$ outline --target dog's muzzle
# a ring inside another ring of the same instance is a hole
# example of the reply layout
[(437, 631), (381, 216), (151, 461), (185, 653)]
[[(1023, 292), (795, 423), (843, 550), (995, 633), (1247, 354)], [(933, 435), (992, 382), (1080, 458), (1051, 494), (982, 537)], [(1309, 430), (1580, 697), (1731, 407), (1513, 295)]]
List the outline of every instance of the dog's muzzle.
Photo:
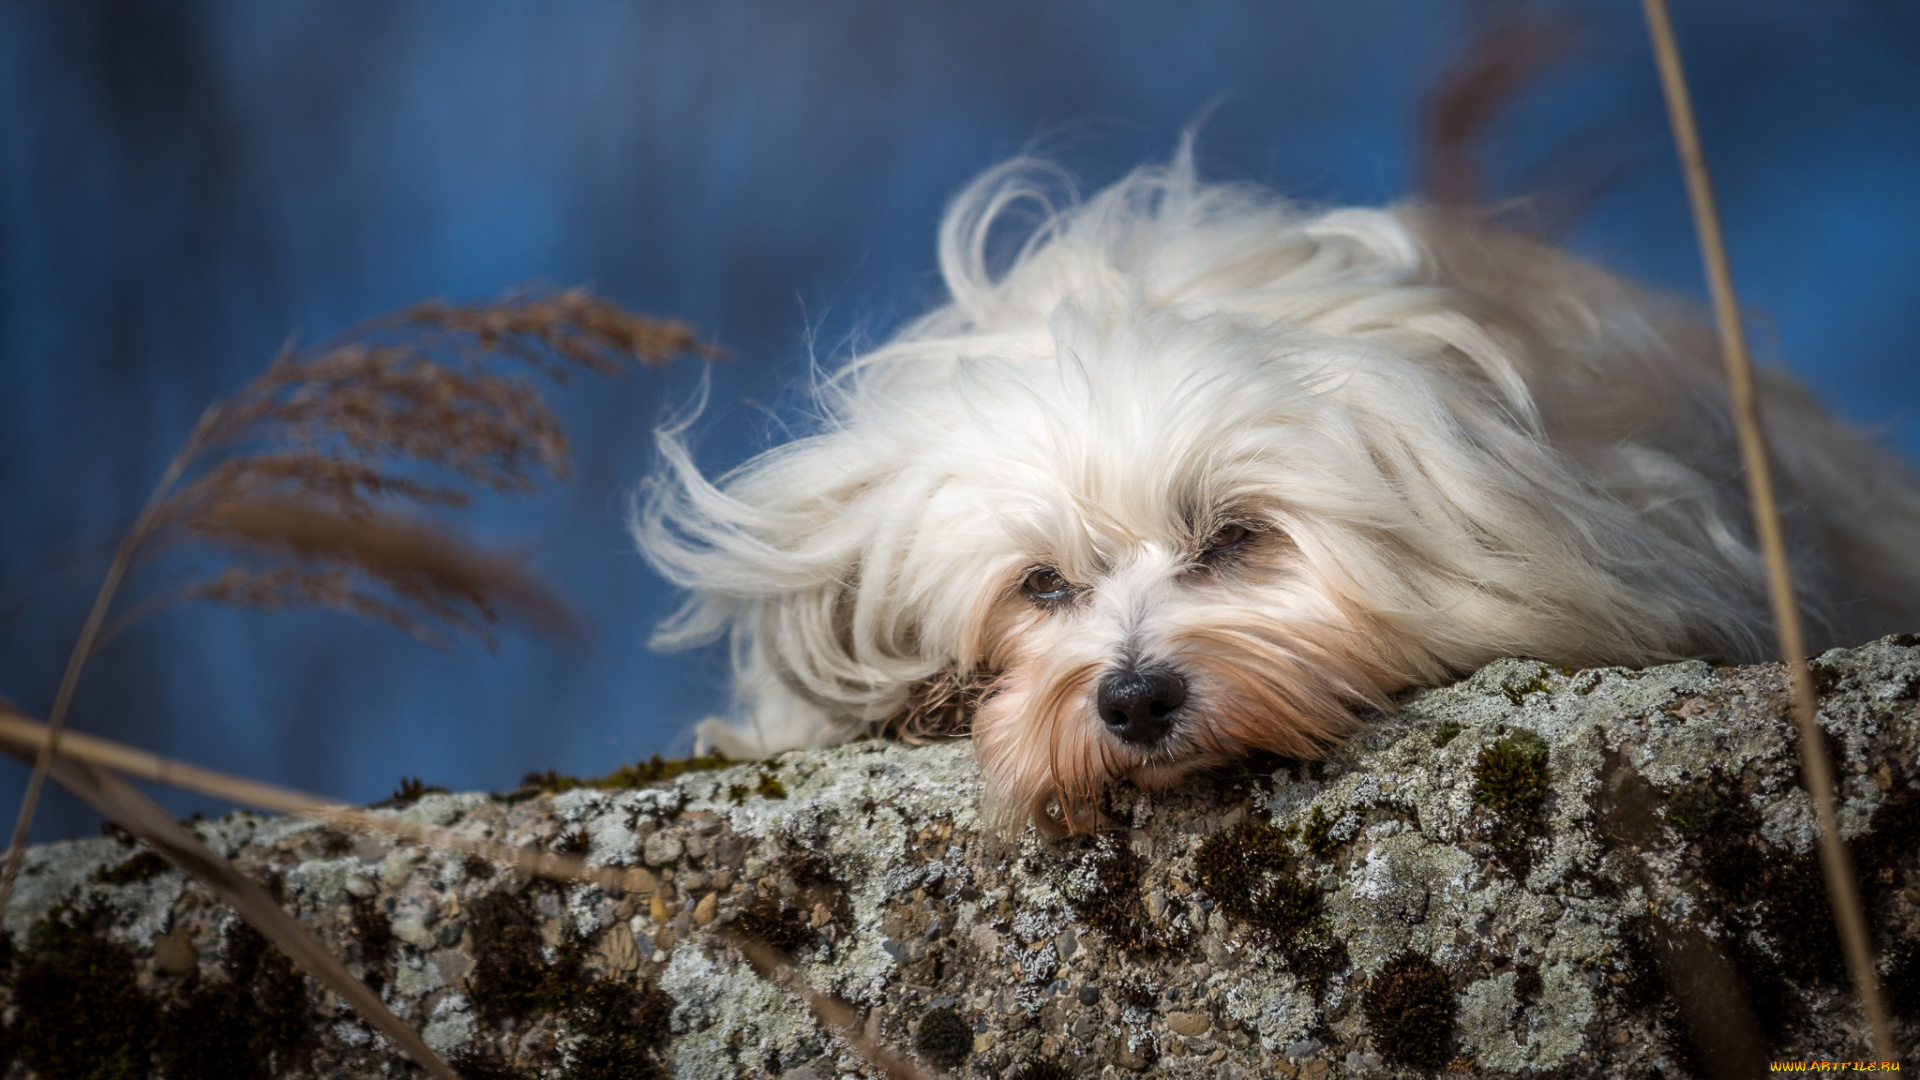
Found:
[(1139, 669), (1130, 665), (1106, 676), (1098, 686), (1096, 707), (1101, 719), (1116, 736), (1130, 745), (1148, 747), (1160, 742), (1174, 726), (1175, 714), (1188, 698), (1186, 680), (1175, 671), (1162, 667)]

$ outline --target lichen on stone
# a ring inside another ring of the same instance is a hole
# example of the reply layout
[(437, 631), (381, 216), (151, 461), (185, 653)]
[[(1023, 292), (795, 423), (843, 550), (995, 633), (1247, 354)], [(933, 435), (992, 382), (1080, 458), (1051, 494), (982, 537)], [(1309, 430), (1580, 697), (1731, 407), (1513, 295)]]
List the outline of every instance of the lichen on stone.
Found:
[[(984, 827), (981, 780), (965, 742), (915, 748), (871, 742), (689, 771), (631, 790), (583, 785), (497, 797), (427, 793), (385, 813), (515, 845), (581, 847), (589, 861), (627, 868), (633, 894), (531, 881), (518, 871), (421, 846), (245, 814), (193, 825), (203, 838), (279, 891), (315, 933), (476, 1080), (557, 1080), (619, 1075), (843, 1077), (862, 1068), (850, 1042), (741, 959), (735, 942), (752, 936), (785, 950), (799, 979), (850, 1004), (866, 1037), (927, 1061), (966, 1048), (959, 1076), (1142, 1075), (1187, 1080), (1435, 1068), (1434, 1033), (1445, 1027), (1446, 1068), (1580, 1078), (1692, 1070), (1684, 988), (1671, 985), (1675, 942), (1726, 966), (1772, 1048), (1841, 1059), (1856, 1042), (1824, 906), (1780, 667), (1567, 671), (1506, 659), (1450, 687), (1408, 695), (1323, 763), (1246, 762), (1165, 793), (1116, 788), (1105, 805), (1110, 831), (1066, 841)], [(67, 947), (103, 958), (95, 998), (133, 988), (125, 1031), (218, 1032), (235, 1017), (272, 1035), (269, 1043), (152, 1034), (115, 1043), (151, 1074), (281, 1075), (299, 1059), (311, 1075), (397, 1075), (395, 1051), (360, 1021), (337, 1011), (207, 895), (118, 837), (31, 848), (0, 938), (0, 1055), (53, 1022), (23, 1004), (19, 987), (53, 969), (32, 934), (57, 913)], [(1837, 766), (1843, 832), (1850, 838), (1889, 987), (1920, 985), (1920, 737), (1920, 647), (1892, 640), (1822, 655), (1822, 723)]]

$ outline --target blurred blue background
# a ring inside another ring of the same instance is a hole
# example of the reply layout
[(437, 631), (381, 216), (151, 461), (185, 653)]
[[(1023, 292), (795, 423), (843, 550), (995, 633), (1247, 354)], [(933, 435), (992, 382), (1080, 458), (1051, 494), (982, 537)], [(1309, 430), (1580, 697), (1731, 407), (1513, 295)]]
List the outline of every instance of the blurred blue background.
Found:
[[(423, 298), (484, 299), (526, 281), (586, 285), (634, 309), (687, 320), (726, 349), (698, 445), (704, 463), (725, 467), (779, 438), (809, 360), (885, 334), (933, 298), (933, 229), (944, 201), (976, 172), (1037, 142), (1095, 187), (1170, 151), (1180, 130), (1216, 102), (1199, 147), (1207, 171), (1322, 203), (1379, 203), (1413, 195), (1428, 92), (1491, 8), (1446, 0), (1347, 0), (1341, 4), (1048, 2), (645, 3), (66, 1), (0, 3), (0, 694), (43, 716), (111, 548), (206, 402), (242, 386), (293, 331), (310, 341)], [(598, 773), (647, 754), (685, 752), (687, 725), (726, 700), (719, 655), (655, 656), (643, 642), (672, 601), (622, 535), (623, 496), (651, 466), (649, 427), (698, 385), (697, 360), (612, 383), (581, 382), (555, 396), (576, 446), (572, 483), (465, 515), (473, 535), (529, 556), (588, 624), (587, 640), (567, 647), (508, 630), (496, 655), (472, 644), (437, 653), (384, 628), (329, 614), (261, 615), (206, 608), (170, 612), (113, 641), (93, 663), (76, 703), (74, 727), (212, 766), (354, 800), (381, 799), (407, 774), (458, 789), (507, 789), (532, 768)], [(1913, 456), (1920, 448), (1914, 339), (1920, 291), (1920, 13), (1910, 0), (1680, 0), (1676, 14), (1744, 298), (1761, 318), (1764, 345), (1844, 414)], [(1549, 159), (1611, 182), (1565, 238), (1573, 248), (1656, 285), (1701, 296), (1699, 263), (1637, 3), (1544, 4), (1576, 33), (1571, 54), (1501, 115), (1482, 145), (1494, 195), (1520, 196)], [(34, 831), (41, 839), (95, 831), (85, 807), (55, 796)], [(0, 797), (10, 815), (26, 770), (0, 764)], [(225, 807), (175, 792), (164, 798), (179, 813)]]

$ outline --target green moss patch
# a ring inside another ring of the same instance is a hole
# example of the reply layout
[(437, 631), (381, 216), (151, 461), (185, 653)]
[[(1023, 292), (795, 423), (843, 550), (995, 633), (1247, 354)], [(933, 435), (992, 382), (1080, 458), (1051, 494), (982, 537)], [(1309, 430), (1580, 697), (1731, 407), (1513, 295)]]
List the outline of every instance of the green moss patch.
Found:
[(1077, 836), (1061, 842), (1075, 865), (1063, 882), (1062, 891), (1079, 920), (1107, 935), (1110, 942), (1126, 952), (1140, 952), (1185, 944), (1149, 919), (1141, 888), (1146, 864), (1117, 834), (1109, 833), (1093, 836)]
[(535, 1075), (531, 1070), (508, 1060), (483, 1052), (472, 1047), (463, 1047), (448, 1058), (448, 1063), (463, 1080), (535, 1080)]
[(1547, 833), (1547, 803), (1550, 792), (1550, 773), (1547, 747), (1537, 734), (1521, 728), (1481, 752), (1475, 765), (1473, 792), (1476, 801), (1492, 815), (1493, 823), (1490, 839), (1497, 857), (1518, 875), (1524, 876), (1531, 864), (1531, 841)]
[(673, 999), (655, 986), (640, 984), (630, 979), (608, 979), (588, 985), (562, 1017), (575, 1041), (567, 1048), (563, 1080), (662, 1080), (669, 1075), (657, 1054), (670, 1039)]
[(1329, 858), (1340, 845), (1331, 835), (1333, 822), (1329, 819), (1321, 806), (1315, 805), (1301, 831), (1301, 841), (1308, 851), (1320, 858)]
[(1270, 794), (1276, 774), (1282, 771), (1297, 775), (1302, 762), (1266, 751), (1258, 751), (1196, 776), (1193, 783), (1206, 785), (1222, 802), (1241, 802)]
[(583, 778), (551, 770), (526, 774), (522, 781), (522, 790), (548, 794), (557, 794), (578, 788), (609, 790), (638, 788), (673, 779), (688, 773), (714, 770), (738, 764), (716, 751), (707, 755), (668, 760), (654, 754), (648, 761), (622, 766), (607, 774), (596, 778)]
[(1682, 788), (1669, 799), (1666, 810), (1667, 822), (1683, 839), (1690, 841), (1701, 839), (1716, 830), (1728, 816), (1725, 797), (1711, 785), (1701, 784)]
[(378, 993), (385, 988), (391, 966), (392, 951), (395, 940), (390, 920), (373, 900), (355, 897), (351, 905), (350, 926), (358, 946), (364, 971), (364, 982)]
[(257, 1080), (303, 1072), (318, 1044), (306, 980), (281, 953), (245, 924), (234, 922), (227, 938), (222, 976), (207, 980), (194, 973), (151, 998), (137, 988), (132, 951), (107, 941), (105, 914), (58, 911), (36, 925), (9, 978), (18, 1012), (7, 1037), (15, 1054), (42, 1080), (115, 1080), (126, 1078)]
[(750, 796), (755, 794), (768, 799), (785, 799), (788, 793), (784, 784), (772, 773), (763, 769), (759, 773), (757, 782), (751, 786), (744, 783), (730, 784), (727, 790), (729, 799), (735, 805), (743, 804)]
[(732, 924), (737, 932), (751, 940), (757, 941), (783, 954), (791, 954), (816, 942), (818, 935), (808, 920), (800, 913), (785, 906), (776, 897), (760, 895), (738, 913)]
[(402, 778), (393, 793), (380, 802), (372, 805), (376, 807), (396, 807), (408, 805), (429, 794), (444, 794), (449, 790), (443, 786), (429, 784), (417, 777), (406, 776)]
[(582, 982), (581, 967), (585, 947), (571, 939), (562, 943), (551, 961), (544, 956), (538, 918), (525, 895), (496, 892), (476, 900), (468, 909), (468, 922), (474, 965), (467, 981), (467, 994), (477, 1016), (487, 1024), (552, 1012), (570, 1005)]
[(1347, 965), (1345, 946), (1332, 936), (1325, 920), (1320, 889), (1298, 877), (1287, 832), (1261, 822), (1247, 822), (1207, 838), (1195, 856), (1195, 869), (1205, 892), (1225, 914), (1245, 924), (1253, 938), (1278, 950), (1298, 979), (1319, 994), (1329, 976)]
[(103, 867), (91, 876), (92, 881), (99, 884), (124, 885), (146, 881), (171, 869), (171, 865), (165, 858), (150, 850), (144, 850), (113, 867)]
[(1526, 696), (1533, 693), (1546, 692), (1549, 688), (1544, 670), (1529, 679), (1511, 680), (1501, 685), (1501, 693), (1515, 706), (1522, 705)]
[(98, 913), (57, 910), (34, 926), (16, 962), (12, 992), (19, 1009), (12, 1030), (20, 1060), (43, 1080), (135, 1080), (149, 1074), (149, 1048), (154, 1031), (155, 1007), (137, 988), (132, 952), (106, 940)]
[(1452, 1031), (1456, 1005), (1450, 973), (1425, 957), (1407, 951), (1391, 961), (1374, 975), (1362, 999), (1362, 1011), (1372, 1032), (1374, 1045), (1386, 1063), (1432, 1069), (1447, 1065), (1452, 1053)]
[(927, 1060), (944, 1068), (952, 1068), (963, 1062), (972, 1051), (973, 1031), (965, 1019), (954, 1009), (942, 1007), (928, 1010), (915, 1028), (914, 1039), (915, 1049)]

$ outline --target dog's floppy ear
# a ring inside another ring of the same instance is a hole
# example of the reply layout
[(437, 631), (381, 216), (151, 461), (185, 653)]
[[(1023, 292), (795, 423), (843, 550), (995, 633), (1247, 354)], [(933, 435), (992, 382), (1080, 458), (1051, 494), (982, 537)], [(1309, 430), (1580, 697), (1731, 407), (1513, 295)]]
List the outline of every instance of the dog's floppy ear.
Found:
[(909, 687), (903, 705), (876, 724), (875, 735), (916, 745), (970, 735), (974, 711), (994, 680), (986, 673), (980, 671), (963, 677), (958, 667), (950, 667)]
[[(793, 442), (764, 453), (713, 483), (700, 474), (682, 440), (690, 414), (667, 424), (656, 434), (662, 468), (635, 494), (630, 525), (642, 553), (664, 578), (689, 592), (686, 602), (655, 632), (655, 647), (684, 649), (730, 635), (742, 707), (759, 726), (836, 730), (881, 719), (899, 710), (910, 697), (909, 688), (932, 678), (956, 658), (920, 621), (929, 606), (921, 588), (911, 581), (913, 544), (924, 504), (895, 447), (869, 445), (861, 434), (843, 429)], [(825, 730), (806, 736), (808, 743), (829, 740)]]

